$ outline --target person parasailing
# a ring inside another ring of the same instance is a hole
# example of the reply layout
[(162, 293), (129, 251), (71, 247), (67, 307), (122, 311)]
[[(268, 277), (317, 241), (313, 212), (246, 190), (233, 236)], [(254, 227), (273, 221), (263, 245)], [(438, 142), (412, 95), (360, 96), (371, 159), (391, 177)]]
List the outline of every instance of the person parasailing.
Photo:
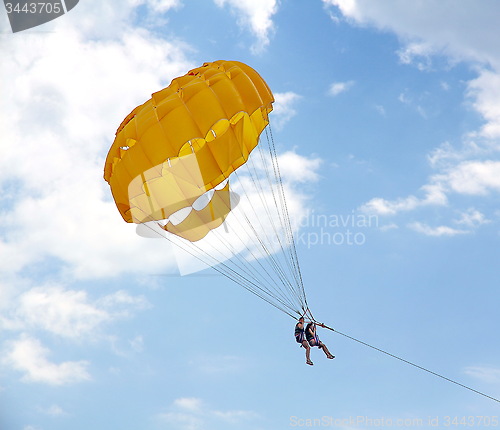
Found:
[(311, 365), (313, 365), (313, 363), (310, 359), (310, 347), (305, 337), (304, 321), (304, 317), (302, 315), (295, 326), (295, 336), (296, 342), (300, 344), (301, 346), (305, 348), (306, 362), (306, 364)]
[[(320, 340), (316, 332), (316, 324), (313, 322), (309, 322), (306, 327), (305, 333), (307, 341), (311, 347), (317, 346), (319, 348), (323, 350), (328, 359), (336, 358), (329, 351), (325, 344)], [(321, 324), (319, 325), (323, 327), (325, 325)]]

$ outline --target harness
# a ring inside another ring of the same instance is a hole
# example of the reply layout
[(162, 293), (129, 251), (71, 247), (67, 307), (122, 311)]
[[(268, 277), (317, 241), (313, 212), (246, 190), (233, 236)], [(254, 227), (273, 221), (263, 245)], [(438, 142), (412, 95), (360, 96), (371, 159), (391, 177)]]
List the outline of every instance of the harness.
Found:
[(305, 333), (303, 328), (299, 328), (298, 324), (296, 324), (295, 329), (295, 338), (297, 343), (302, 344), (302, 343), (304, 340)]

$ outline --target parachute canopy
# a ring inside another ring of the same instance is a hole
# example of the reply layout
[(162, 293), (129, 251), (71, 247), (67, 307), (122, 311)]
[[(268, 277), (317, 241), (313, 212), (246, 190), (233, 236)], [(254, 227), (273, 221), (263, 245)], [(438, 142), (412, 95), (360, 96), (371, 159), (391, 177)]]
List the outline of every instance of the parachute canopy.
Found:
[[(275, 147), (269, 125), (269, 114), (273, 108), (274, 98), (267, 84), (255, 70), (239, 61), (215, 61), (194, 69), (172, 81), (169, 86), (153, 94), (149, 100), (134, 109), (119, 126), (105, 162), (104, 177), (109, 184), (118, 209), (125, 222), (138, 224), (137, 233), (145, 237), (164, 237), (183, 251), (188, 260), (194, 257), (289, 315), (303, 314), (307, 306), (287, 205)], [(266, 139), (259, 139), (264, 130)], [(180, 260), (176, 257), (181, 272)]]
[[(168, 87), (153, 94), (151, 99), (136, 108), (126, 117), (117, 130), (115, 139), (106, 159), (104, 177), (109, 184), (118, 209), (125, 221), (137, 223), (166, 219), (179, 210), (192, 208), (184, 220), (175, 226), (171, 221), (163, 226), (165, 230), (191, 241), (200, 240), (211, 230), (220, 226), (231, 209), (229, 184), (215, 190), (233, 172), (247, 161), (250, 153), (256, 147), (261, 133), (268, 123), (268, 114), (272, 109), (273, 95), (265, 82), (256, 71), (243, 63), (232, 61), (217, 61), (189, 71), (186, 75), (174, 79)], [(205, 193), (215, 189), (210, 202), (203, 209), (197, 210), (192, 207), (193, 203)]]

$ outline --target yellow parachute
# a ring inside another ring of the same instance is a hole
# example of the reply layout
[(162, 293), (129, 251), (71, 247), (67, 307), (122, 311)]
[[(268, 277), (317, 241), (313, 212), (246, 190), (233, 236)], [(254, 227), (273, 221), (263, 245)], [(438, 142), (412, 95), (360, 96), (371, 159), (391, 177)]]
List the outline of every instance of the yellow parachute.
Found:
[[(302, 314), (307, 307), (295, 246), (274, 144), (267, 133), (269, 114), (273, 109), (274, 97), (267, 84), (257, 72), (246, 64), (234, 61), (217, 61), (204, 64), (173, 80), (169, 86), (153, 94), (149, 100), (134, 109), (119, 126), (105, 162), (104, 178), (109, 184), (117, 207), (124, 221), (161, 229), (166, 238), (213, 268), (288, 314)], [(259, 137), (266, 128), (266, 146)]]
[[(268, 113), (272, 110), (273, 96), (265, 81), (250, 67), (242, 63), (231, 61), (217, 61), (192, 70), (182, 77), (174, 79), (168, 87), (152, 95), (151, 99), (131, 112), (118, 128), (115, 140), (106, 159), (104, 178), (110, 185), (117, 207), (125, 221), (137, 223), (167, 219), (174, 213), (193, 204), (201, 195), (222, 183), (239, 167), (247, 161), (250, 153), (256, 147), (260, 134), (268, 123)], [(202, 210), (192, 209), (189, 215), (179, 224), (166, 223), (163, 229), (192, 241), (200, 240), (211, 230), (221, 225), (230, 210), (229, 184), (215, 191), (209, 204)]]

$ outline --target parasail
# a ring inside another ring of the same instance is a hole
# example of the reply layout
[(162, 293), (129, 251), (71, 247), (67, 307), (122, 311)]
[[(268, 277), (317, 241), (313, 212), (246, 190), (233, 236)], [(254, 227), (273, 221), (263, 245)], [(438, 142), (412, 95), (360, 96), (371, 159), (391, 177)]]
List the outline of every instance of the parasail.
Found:
[(233, 61), (217, 61), (204, 64), (173, 80), (169, 86), (153, 94), (149, 100), (132, 110), (119, 126), (105, 162), (104, 178), (109, 184), (118, 210), (125, 221), (143, 227), (140, 231), (160, 235), (289, 315), (303, 314), (307, 306), (293, 235), (293, 230), (285, 197), (283, 180), (280, 173), (277, 155), (269, 124), (269, 115), (273, 109), (274, 97), (267, 84), (255, 70), (244, 63)]
[[(280, 173), (278, 158), (270, 126), (269, 115), (273, 109), (274, 98), (267, 84), (255, 70), (239, 61), (216, 61), (204, 64), (173, 80), (169, 86), (153, 94), (149, 100), (132, 110), (119, 126), (105, 162), (104, 179), (108, 182), (119, 213), (126, 222), (137, 224), (144, 236), (163, 237), (185, 251), (292, 317), (306, 315), (315, 322), (308, 307), (294, 241), (294, 232), (285, 195), (285, 185)], [(499, 400), (320, 323), (323, 327), (405, 363), (498, 402)]]

